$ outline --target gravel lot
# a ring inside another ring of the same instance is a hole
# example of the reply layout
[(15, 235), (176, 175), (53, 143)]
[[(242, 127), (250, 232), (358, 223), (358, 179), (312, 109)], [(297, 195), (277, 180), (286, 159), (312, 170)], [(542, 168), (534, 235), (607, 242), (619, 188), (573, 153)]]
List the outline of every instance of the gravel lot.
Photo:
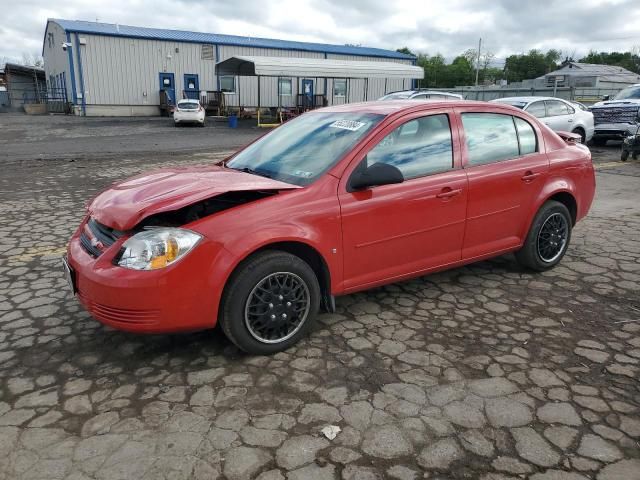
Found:
[[(594, 150), (599, 191), (590, 216), (576, 227), (569, 252), (560, 266), (544, 275), (525, 272), (508, 256), (338, 299), (338, 313), (322, 315), (312, 335), (295, 348), (269, 358), (242, 355), (217, 330), (185, 335), (137, 336), (108, 329), (90, 318), (70, 295), (62, 277), (59, 258), (82, 215), (84, 202), (112, 182), (162, 164), (204, 164), (263, 133), (247, 125), (233, 132), (220, 123), (201, 129), (175, 129), (168, 119), (89, 119), (0, 115), (0, 420), (0, 479), (306, 479), (436, 479), (640, 480), (640, 162), (619, 163), (617, 145)], [(319, 432), (325, 425), (338, 425), (342, 431), (331, 441)]]

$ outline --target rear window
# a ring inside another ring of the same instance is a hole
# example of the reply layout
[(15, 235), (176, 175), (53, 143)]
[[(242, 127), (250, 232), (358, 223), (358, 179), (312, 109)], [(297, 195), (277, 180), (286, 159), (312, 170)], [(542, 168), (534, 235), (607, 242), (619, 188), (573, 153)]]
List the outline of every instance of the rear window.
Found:
[(198, 110), (199, 106), (199, 102), (179, 102), (178, 104), (178, 108), (182, 110)]
[(462, 117), (468, 152), (468, 161), (470, 165), (481, 165), (518, 157), (519, 153), (518, 138), (513, 119), (510, 115), (487, 113), (463, 113)]

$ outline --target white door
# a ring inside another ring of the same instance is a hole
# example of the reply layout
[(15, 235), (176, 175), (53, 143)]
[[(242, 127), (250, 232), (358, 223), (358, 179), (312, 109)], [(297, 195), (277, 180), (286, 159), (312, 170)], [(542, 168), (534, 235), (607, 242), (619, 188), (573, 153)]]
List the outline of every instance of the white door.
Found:
[(557, 100), (545, 100), (547, 115), (543, 120), (553, 131), (570, 131), (574, 128), (572, 127), (573, 119), (573, 114), (575, 111), (564, 102)]

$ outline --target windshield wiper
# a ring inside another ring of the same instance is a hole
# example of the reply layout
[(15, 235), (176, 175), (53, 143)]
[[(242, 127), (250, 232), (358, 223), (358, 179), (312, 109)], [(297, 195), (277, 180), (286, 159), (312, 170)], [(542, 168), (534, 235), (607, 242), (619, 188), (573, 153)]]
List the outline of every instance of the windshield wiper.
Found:
[(268, 174), (263, 172), (259, 172), (249, 167), (244, 167), (239, 169), (231, 167), (227, 167), (230, 168), (235, 169), (243, 172), (271, 179), (273, 177)]

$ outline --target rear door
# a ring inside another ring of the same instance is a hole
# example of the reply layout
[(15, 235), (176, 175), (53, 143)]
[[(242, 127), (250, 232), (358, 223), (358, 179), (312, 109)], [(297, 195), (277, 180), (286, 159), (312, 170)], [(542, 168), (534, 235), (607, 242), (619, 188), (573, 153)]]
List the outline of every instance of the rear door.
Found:
[[(439, 109), (410, 115), (397, 120), (378, 135), (352, 163), (343, 176), (339, 189), (343, 232), (344, 284), (346, 291), (362, 288), (458, 261), (460, 259), (467, 203), (467, 178), (460, 162), (460, 150), (457, 128), (451, 129), (456, 119), (450, 109)], [(389, 163), (400, 169), (405, 179), (404, 183), (380, 186), (358, 191), (349, 191), (348, 181), (354, 170), (374, 163)]]
[(493, 113), (473, 111), (473, 107), (457, 109), (461, 117), (464, 166), (469, 180), (469, 194), (465, 235), (462, 251), (462, 259), (470, 259), (511, 249), (522, 243), (528, 227), (530, 205), (537, 197), (548, 173), (548, 160), (539, 143), (542, 136), (536, 127), (525, 119), (497, 111)]

